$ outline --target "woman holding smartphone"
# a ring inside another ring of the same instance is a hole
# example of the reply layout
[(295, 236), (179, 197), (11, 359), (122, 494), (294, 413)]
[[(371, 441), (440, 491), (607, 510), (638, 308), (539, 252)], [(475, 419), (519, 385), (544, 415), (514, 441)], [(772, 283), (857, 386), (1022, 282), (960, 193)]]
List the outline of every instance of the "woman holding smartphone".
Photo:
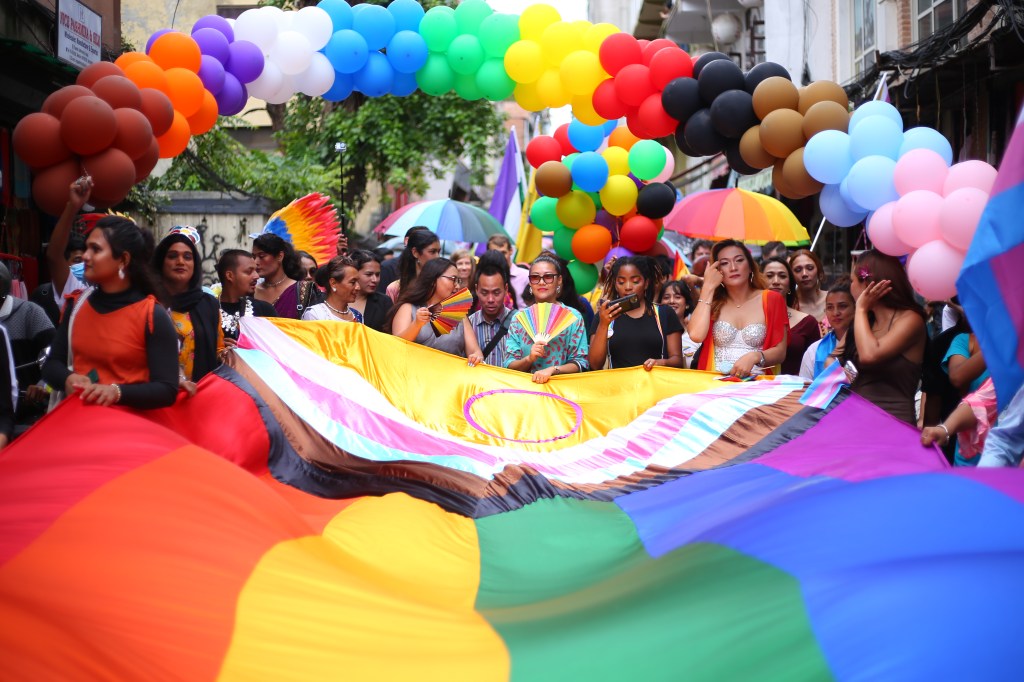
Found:
[(617, 368), (643, 366), (648, 372), (655, 366), (683, 367), (682, 346), (682, 326), (676, 313), (668, 306), (654, 304), (654, 288), (656, 280), (651, 259), (643, 255), (617, 259), (610, 270), (607, 293), (615, 295), (616, 299), (603, 301), (599, 307), (599, 315), (590, 340), (589, 361), (592, 368)]

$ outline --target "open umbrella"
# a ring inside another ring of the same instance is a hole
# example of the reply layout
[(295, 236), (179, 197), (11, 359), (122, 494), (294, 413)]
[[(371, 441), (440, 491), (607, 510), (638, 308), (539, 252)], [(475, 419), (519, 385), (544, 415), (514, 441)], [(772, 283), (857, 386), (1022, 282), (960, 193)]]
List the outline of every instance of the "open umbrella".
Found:
[(807, 231), (789, 209), (779, 201), (769, 196), (740, 189), (719, 189), (694, 193), (682, 199), (664, 219), (664, 228), (692, 237), (715, 240), (736, 239), (745, 242), (761, 244), (771, 241), (780, 241), (789, 246), (804, 244), (810, 241)]
[(410, 227), (424, 226), (436, 233), (440, 239), (479, 243), (486, 242), (490, 236), (497, 234), (508, 236), (502, 225), (484, 209), (459, 201), (447, 199), (414, 202), (399, 209), (388, 216), (375, 228), (375, 232), (396, 236), (404, 235)]

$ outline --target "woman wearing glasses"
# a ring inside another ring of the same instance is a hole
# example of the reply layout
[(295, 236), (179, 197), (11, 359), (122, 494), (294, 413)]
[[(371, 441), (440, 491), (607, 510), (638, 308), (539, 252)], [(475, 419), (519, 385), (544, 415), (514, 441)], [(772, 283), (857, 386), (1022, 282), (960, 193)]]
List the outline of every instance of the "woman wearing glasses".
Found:
[(506, 367), (515, 370), (533, 373), (533, 381), (540, 384), (548, 382), (552, 375), (581, 372), (589, 369), (588, 353), (589, 347), (582, 315), (574, 309), (563, 306), (557, 301), (562, 289), (562, 281), (559, 262), (551, 256), (542, 255), (532, 263), (529, 276), (530, 287), (535, 303), (547, 303), (565, 308), (576, 319), (570, 327), (545, 343), (534, 343), (520, 322), (514, 318), (506, 336)]
[(455, 265), (447, 258), (438, 258), (426, 262), (414, 280), (402, 290), (394, 306), (389, 313), (384, 325), (384, 331), (409, 341), (456, 355), (465, 356), (464, 334), (460, 328), (451, 333), (438, 335), (430, 323), (432, 314), (430, 306), (441, 302), (463, 286)]

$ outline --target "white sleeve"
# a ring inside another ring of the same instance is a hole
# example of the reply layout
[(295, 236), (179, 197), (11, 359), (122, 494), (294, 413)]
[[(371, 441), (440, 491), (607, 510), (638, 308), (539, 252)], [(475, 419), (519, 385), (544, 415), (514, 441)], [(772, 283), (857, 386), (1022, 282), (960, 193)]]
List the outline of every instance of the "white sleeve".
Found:
[(942, 312), (941, 325), (941, 331), (945, 331), (956, 325), (959, 321), (959, 315), (955, 309), (948, 305), (945, 305)]
[(86, 284), (80, 280), (74, 275), (69, 272), (63, 291), (58, 295), (55, 285), (51, 288), (54, 300), (59, 309), (63, 312), (67, 297), (75, 292), (83, 290), (87, 288)]
[(820, 344), (820, 340), (811, 344), (805, 351), (802, 360), (799, 372), (799, 376), (806, 379), (813, 380), (814, 376), (813, 368), (817, 350)]

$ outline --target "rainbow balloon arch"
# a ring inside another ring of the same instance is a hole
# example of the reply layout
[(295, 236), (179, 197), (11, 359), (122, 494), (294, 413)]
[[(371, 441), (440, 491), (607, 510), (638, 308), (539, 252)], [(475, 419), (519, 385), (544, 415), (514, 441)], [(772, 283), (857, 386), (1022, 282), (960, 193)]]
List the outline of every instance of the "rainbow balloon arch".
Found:
[(549, 4), (530, 5), (520, 16), (493, 12), (484, 0), (464, 0), (455, 8), (440, 5), (425, 12), (417, 0), (394, 0), (387, 6), (326, 0), (293, 12), (270, 6), (244, 11), (236, 21), (209, 14), (195, 23), (189, 34), (164, 29), (150, 36), (144, 52), (130, 52), (81, 70), (76, 83), (50, 94), (40, 112), (25, 117), (14, 130), (14, 150), (33, 170), (32, 194), (41, 210), (57, 216), (64, 208), (70, 183), (84, 172), (94, 177), (93, 204), (101, 208), (115, 205), (163, 159), (182, 154), (192, 137), (210, 131), (219, 117), (240, 114), (250, 96), (280, 104), (299, 94), (340, 102), (356, 91), (368, 97), (455, 93), (466, 100), (514, 100), (529, 111), (571, 105), (574, 119), (551, 135), (532, 139), (526, 151), (542, 197), (531, 210), (532, 223), (553, 234), (556, 248), (583, 281), (596, 280), (596, 266), (616, 244), (627, 252), (652, 252), (678, 193), (667, 181), (675, 165), (670, 151), (655, 140), (673, 135), (679, 151), (694, 158), (723, 153), (734, 171), (748, 175), (771, 167), (774, 187), (784, 198), (799, 199), (818, 194), (822, 215), (840, 228), (866, 223), (871, 242), (890, 255), (909, 256), (908, 271), (915, 288), (928, 299), (948, 298), (994, 181), (995, 169), (979, 160), (953, 164), (952, 146), (939, 132), (923, 126), (905, 130), (900, 113), (888, 102), (870, 101), (851, 112), (846, 92), (834, 82), (818, 81), (798, 89), (782, 65), (762, 62), (745, 73), (725, 54), (714, 52), (693, 58), (669, 39), (639, 40), (608, 23), (565, 22)]

